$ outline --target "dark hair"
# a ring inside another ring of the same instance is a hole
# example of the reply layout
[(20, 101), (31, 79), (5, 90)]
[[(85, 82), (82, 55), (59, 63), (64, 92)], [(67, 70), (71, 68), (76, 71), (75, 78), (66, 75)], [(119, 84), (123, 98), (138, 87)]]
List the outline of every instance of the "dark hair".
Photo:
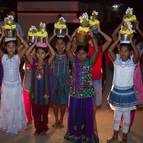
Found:
[(85, 51), (87, 54), (89, 51), (88, 46), (77, 46), (76, 53), (76, 54), (81, 50)]
[(38, 50), (42, 50), (47, 53), (48, 53), (48, 48), (38, 47), (37, 46), (35, 52), (36, 50), (36, 54)]
[(63, 37), (55, 37), (51, 43), (51, 44), (54, 48), (55, 52), (56, 50), (55, 46), (56, 48), (56, 44), (57, 40), (64, 40), (62, 41), (66, 44), (65, 45), (68, 43), (69, 39), (66, 37), (61, 38)]
[(127, 48), (130, 52), (132, 50), (131, 45), (132, 44), (122, 43), (120, 45), (120, 49), (123, 47), (127, 47)]
[[(12, 42), (13, 43), (17, 46), (17, 41), (9, 41), (4, 43), (3, 52), (7, 54), (8, 54), (7, 49), (4, 47), (7, 46), (7, 44)], [(19, 53), (18, 52), (17, 49), (16, 47), (15, 54)]]

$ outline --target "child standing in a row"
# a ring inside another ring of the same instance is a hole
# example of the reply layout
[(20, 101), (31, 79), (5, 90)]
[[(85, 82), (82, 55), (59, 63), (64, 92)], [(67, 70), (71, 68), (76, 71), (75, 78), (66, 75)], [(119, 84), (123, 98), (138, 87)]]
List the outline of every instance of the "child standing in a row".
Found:
[[(2, 64), (4, 73), (3, 77), (1, 93), (1, 99), (0, 118), (0, 130), (10, 134), (16, 134), (22, 129), (26, 126), (25, 117), (24, 106), (22, 93), (21, 80), (19, 71), (20, 61), (24, 54), (25, 54), (26, 50), (28, 47), (24, 40), (23, 40), (19, 34), (20, 33), (17, 33), (17, 37), (10, 37), (12, 38), (5, 37), (4, 32), (3, 30), (2, 33), (0, 41), (4, 40), (4, 47), (6, 52), (4, 53), (0, 48), (0, 56), (2, 59)], [(20, 40), (20, 47), (17, 47), (17, 40)]]
[(68, 101), (69, 85), (68, 81), (69, 79), (69, 61), (66, 52), (67, 43), (66, 39), (66, 37), (68, 41), (70, 40), (69, 37), (70, 38), (68, 34), (68, 29), (64, 38), (58, 38), (54, 29), (53, 35), (50, 40), (51, 42), (55, 42), (54, 47), (55, 47), (56, 55), (51, 66), (52, 74), (52, 90), (51, 101), (53, 104), (53, 108), (55, 119), (55, 124), (52, 126), (56, 128), (58, 128), (56, 127), (62, 128), (64, 127), (63, 122), (64, 117), (66, 110)]
[(93, 108), (94, 101), (93, 100), (93, 96), (95, 96), (95, 92), (92, 84), (91, 69), (92, 66), (95, 62), (97, 58), (98, 52), (97, 45), (94, 39), (94, 37), (92, 33), (90, 33), (90, 36), (93, 43), (95, 49), (93, 55), (90, 59), (88, 56), (88, 46), (77, 46), (74, 58), (73, 53), (71, 50), (71, 45), (69, 44), (67, 49), (67, 53), (73, 69), (73, 78), (69, 101), (69, 108), (68, 127), (65, 137), (68, 140), (76, 141), (74, 142), (80, 143), (84, 141), (87, 142), (94, 142), (98, 143), (98, 139), (94, 133), (94, 126), (93, 115), (94, 117)]
[[(50, 45), (47, 39), (46, 38), (46, 43), (44, 46), (43, 43), (39, 44), (37, 44), (37, 39), (35, 42), (29, 49), (27, 52), (27, 57), (29, 61), (32, 66), (32, 76), (30, 93), (32, 106), (32, 114), (33, 114), (35, 129), (36, 127), (35, 135), (45, 134), (48, 130), (48, 114), (50, 93), (50, 79), (49, 71), (50, 73), (49, 67), (54, 59), (55, 53), (51, 46)], [(33, 48), (37, 48), (35, 50), (35, 57), (31, 56), (31, 51), (32, 53)], [(48, 60), (47, 58), (48, 55)]]
[[(112, 44), (109, 50), (109, 52), (110, 56), (114, 63), (114, 70), (113, 85), (110, 96), (109, 97), (109, 103), (111, 107), (114, 111), (114, 133), (112, 138), (106, 141), (109, 143), (114, 142), (112, 141), (118, 140), (118, 136), (120, 124), (123, 115), (124, 123), (122, 142), (121, 140), (122, 143), (127, 143), (127, 136), (129, 131), (131, 119), (131, 111), (136, 109), (137, 102), (133, 88), (133, 77), (136, 64), (138, 61), (138, 52), (131, 38), (131, 44), (120, 44), (119, 47), (119, 54), (115, 54), (114, 51), (115, 48), (120, 41), (120, 39), (118, 39)], [(133, 50), (133, 54), (132, 56), (130, 52), (132, 50)]]

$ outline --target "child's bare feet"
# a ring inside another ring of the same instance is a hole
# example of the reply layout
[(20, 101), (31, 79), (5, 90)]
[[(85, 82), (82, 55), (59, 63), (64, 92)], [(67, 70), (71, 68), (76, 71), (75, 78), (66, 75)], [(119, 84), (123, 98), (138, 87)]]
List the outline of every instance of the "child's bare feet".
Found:
[(57, 128), (58, 128), (59, 122), (54, 122), (56, 123), (52, 125), (52, 127)]
[(59, 124), (58, 127), (60, 128), (64, 128), (63, 121), (59, 121), (58, 124)]

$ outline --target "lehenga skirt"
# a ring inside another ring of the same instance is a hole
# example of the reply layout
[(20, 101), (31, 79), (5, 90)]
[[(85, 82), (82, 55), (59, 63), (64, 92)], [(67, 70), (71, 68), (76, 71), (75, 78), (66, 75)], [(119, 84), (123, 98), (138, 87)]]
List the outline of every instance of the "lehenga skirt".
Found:
[(80, 98), (70, 96), (69, 105), (69, 110), (68, 125), (68, 129), (66, 134), (65, 137), (68, 140), (73, 141), (77, 143), (83, 143), (81, 142), (88, 143), (98, 143), (98, 138), (94, 133), (94, 125), (93, 108), (93, 101), (92, 97)]

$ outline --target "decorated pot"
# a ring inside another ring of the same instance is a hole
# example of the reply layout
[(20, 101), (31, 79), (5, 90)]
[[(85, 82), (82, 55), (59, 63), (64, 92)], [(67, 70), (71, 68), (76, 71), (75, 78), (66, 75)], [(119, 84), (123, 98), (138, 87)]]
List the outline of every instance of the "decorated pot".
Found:
[(57, 37), (65, 37), (66, 34), (66, 30), (68, 29), (55, 29)]
[(131, 35), (123, 34), (121, 34), (120, 37), (120, 42), (122, 43), (126, 43), (124, 44), (128, 43), (126, 44), (130, 43), (130, 39)]
[(81, 32), (83, 31), (79, 32), (79, 34), (77, 31), (76, 35), (77, 45), (84, 46), (86, 46), (88, 43), (88, 34), (85, 32)]
[(46, 43), (46, 37), (38, 37), (37, 40), (37, 42), (42, 43)]
[(16, 37), (16, 30), (15, 29), (11, 30), (13, 29), (5, 29), (4, 32), (5, 32), (5, 36), (11, 38), (12, 37)]
[(28, 42), (29, 44), (33, 44), (35, 41), (35, 36), (28, 36)]

